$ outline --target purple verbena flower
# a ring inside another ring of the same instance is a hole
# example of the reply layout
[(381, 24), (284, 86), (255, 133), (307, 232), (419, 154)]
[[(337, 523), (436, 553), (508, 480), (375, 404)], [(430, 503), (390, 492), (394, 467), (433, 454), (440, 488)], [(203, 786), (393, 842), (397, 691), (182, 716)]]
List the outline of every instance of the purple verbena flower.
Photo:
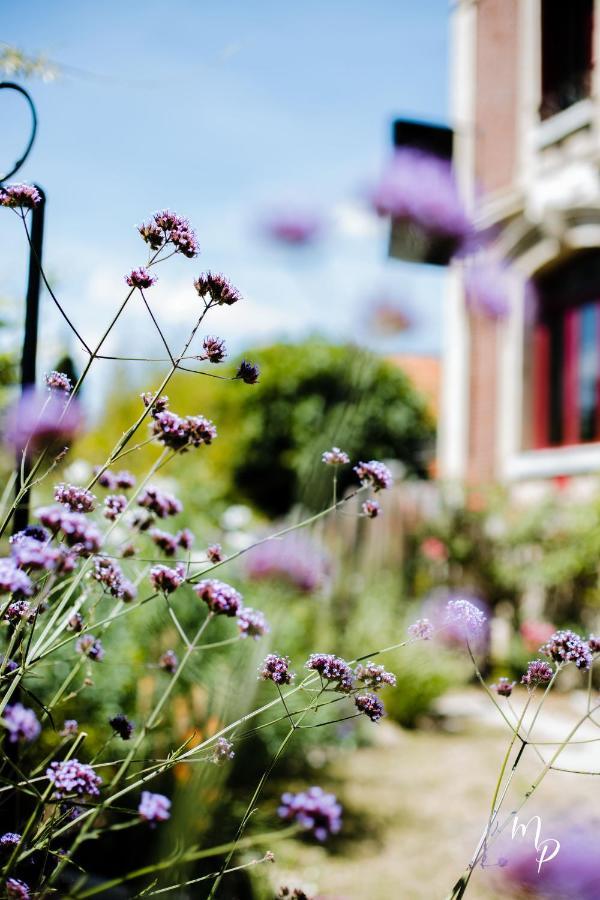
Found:
[(318, 672), (322, 679), (330, 685), (334, 685), (334, 690), (344, 693), (348, 693), (353, 689), (354, 683), (354, 673), (346, 661), (332, 654), (314, 653), (310, 655), (305, 668)]
[(237, 622), (241, 637), (244, 638), (250, 637), (257, 639), (270, 632), (270, 628), (262, 612), (246, 607), (237, 613)]
[(500, 696), (510, 697), (517, 682), (513, 681), (511, 682), (509, 678), (505, 677), (500, 677), (497, 682), (490, 687)]
[(410, 625), (407, 630), (410, 637), (414, 639), (427, 640), (431, 640), (434, 633), (434, 627), (428, 618), (420, 618)]
[(590, 652), (594, 654), (600, 653), (600, 637), (590, 634), (587, 642)]
[(132, 722), (124, 714), (120, 713), (108, 719), (108, 722), (113, 730), (121, 739), (125, 741), (130, 739), (133, 733), (134, 727)]
[(372, 691), (377, 691), (386, 686), (396, 686), (396, 677), (393, 673), (387, 672), (383, 666), (369, 661), (365, 664), (358, 664), (355, 670), (355, 675), (356, 679)]
[(259, 678), (263, 680), (270, 680), (279, 685), (286, 685), (291, 684), (295, 677), (295, 673), (290, 672), (289, 668), (290, 662), (289, 657), (283, 657), (276, 654), (268, 654), (259, 668)]
[(42, 198), (36, 187), (22, 183), (15, 183), (0, 187), (0, 206), (11, 208), (32, 209), (41, 202)]
[(13, 848), (20, 842), (21, 838), (21, 834), (12, 832), (5, 832), (0, 838), (0, 848)]
[(111, 494), (106, 497), (104, 501), (104, 516), (111, 521), (115, 521), (118, 516), (123, 513), (127, 506), (127, 499), (125, 495), (121, 494)]
[(30, 388), (25, 391), (20, 398), (8, 411), (4, 434), (5, 441), (19, 453), (26, 451), (29, 457), (45, 450), (51, 454), (63, 449), (71, 443), (81, 428), (83, 420), (81, 409), (75, 398), (66, 406), (63, 392), (53, 391), (49, 393)]
[(210, 445), (217, 436), (217, 429), (211, 421), (203, 416), (187, 416), (185, 420), (188, 432), (188, 439), (191, 446), (198, 447), (202, 445)]
[(248, 576), (253, 580), (260, 581), (266, 579), (284, 579), (302, 592), (313, 592), (323, 587), (331, 573), (331, 564), (322, 546), (307, 536), (292, 533), (276, 541), (267, 540), (252, 548), (245, 557), (245, 566)]
[(208, 297), (210, 302), (219, 305), (231, 305), (242, 299), (240, 294), (223, 275), (208, 272), (201, 275), (194, 282), (194, 286), (199, 296), (204, 299)]
[(152, 486), (148, 486), (139, 497), (137, 501), (138, 505), (151, 511), (160, 518), (165, 518), (169, 516), (174, 516), (182, 512), (183, 506), (181, 502), (173, 495)]
[(215, 563), (220, 562), (224, 559), (224, 555), (220, 544), (216, 543), (216, 544), (211, 545), (206, 549), (206, 553), (207, 559), (211, 562)]
[(535, 660), (528, 663), (526, 672), (521, 679), (521, 683), (531, 687), (548, 684), (552, 680), (554, 673), (552, 666), (543, 660)]
[(345, 465), (350, 463), (350, 458), (347, 453), (343, 451), (338, 447), (332, 447), (332, 449), (322, 453), (322, 462), (332, 466)]
[(60, 731), (60, 735), (64, 737), (73, 736), (78, 733), (78, 724), (77, 720), (73, 719), (68, 719), (64, 721), (62, 730)]
[(176, 554), (178, 547), (178, 541), (175, 536), (163, 530), (156, 528), (152, 528), (149, 532), (150, 537), (159, 549), (161, 549), (166, 556), (173, 556)]
[(210, 363), (217, 364), (221, 363), (227, 354), (224, 340), (214, 336), (206, 336), (203, 341), (203, 348), (205, 355), (205, 357)]
[(6, 728), (9, 734), (9, 741), (13, 743), (26, 741), (27, 742), (35, 741), (41, 732), (41, 726), (36, 715), (32, 709), (25, 707), (20, 703), (16, 703), (6, 707), (3, 714), (4, 722)]
[(548, 641), (540, 648), (540, 652), (559, 663), (574, 662), (577, 668), (585, 670), (589, 669), (592, 663), (592, 655), (589, 646), (581, 637), (571, 630), (559, 630), (552, 635)]
[(371, 485), (375, 491), (390, 488), (394, 482), (389, 468), (384, 464), (375, 460), (367, 462), (360, 462), (354, 467), (354, 471), (357, 475), (363, 486)]
[(169, 399), (167, 395), (157, 396), (152, 392), (145, 392), (141, 394), (141, 398), (145, 407), (150, 409), (150, 413), (153, 417), (158, 413), (166, 411), (169, 405)]
[(122, 470), (113, 474), (116, 482), (116, 487), (122, 490), (127, 490), (135, 486), (136, 482), (135, 476), (127, 470)]
[(195, 538), (193, 534), (189, 528), (185, 528), (179, 531), (178, 531), (175, 537), (178, 546), (182, 549), (186, 550), (190, 550), (193, 546)]
[(67, 625), (68, 629), (78, 634), (83, 628), (83, 619), (81, 614), (77, 611), (73, 611), (69, 616), (67, 621)]
[(151, 823), (156, 823), (165, 821), (170, 818), (170, 813), (171, 801), (165, 796), (160, 794), (143, 791), (138, 808), (138, 812), (142, 820)]
[(101, 641), (93, 636), (92, 634), (84, 634), (76, 643), (76, 651), (86, 656), (92, 661), (99, 662), (104, 658), (105, 653)]
[(153, 276), (145, 267), (140, 267), (133, 270), (125, 276), (125, 280), (128, 285), (133, 288), (146, 289), (152, 286), (158, 280), (156, 276)]
[(81, 552), (90, 553), (98, 552), (101, 546), (102, 538), (97, 526), (86, 518), (85, 514), (74, 512), (64, 512), (60, 518), (60, 528), (65, 537), (66, 543), (70, 546), (78, 545)]
[(171, 674), (175, 672), (178, 666), (178, 658), (176, 654), (173, 650), (166, 650), (160, 657), (158, 663), (159, 667)]
[(422, 151), (410, 148), (397, 149), (383, 177), (371, 196), (372, 205), (380, 216), (390, 216), (393, 220), (411, 223), (426, 234), (450, 239), (455, 244), (455, 251), (461, 249), (472, 236), (473, 228), (460, 199), (449, 161)]
[(30, 900), (31, 896), (29, 884), (17, 878), (9, 877), (6, 882), (6, 892), (7, 900)]
[(326, 840), (330, 835), (339, 833), (341, 826), (341, 819), (342, 809), (334, 794), (327, 794), (319, 787), (311, 787), (307, 791), (295, 794), (289, 793), (284, 793), (281, 798), (281, 804), (278, 810), (279, 817), (287, 821), (295, 821), (310, 832), (320, 841)]
[(258, 365), (244, 359), (239, 365), (235, 377), (243, 381), (247, 384), (253, 385), (257, 383), (259, 378), (260, 370)]
[(204, 579), (194, 586), (194, 589), (199, 598), (205, 602), (212, 613), (223, 615), (230, 617), (236, 616), (242, 607), (242, 597), (240, 593), (227, 583), (214, 579)]
[(470, 637), (478, 635), (482, 632), (485, 625), (486, 619), (484, 613), (468, 600), (462, 598), (454, 600), (449, 600), (446, 606), (445, 617), (445, 622), (450, 625), (457, 625), (466, 637)]
[(211, 761), (218, 765), (234, 758), (235, 754), (232, 743), (224, 737), (219, 737), (212, 749)]
[(171, 568), (160, 564), (154, 566), (150, 569), (149, 576), (152, 586), (157, 590), (167, 594), (172, 593), (184, 583), (185, 579), (185, 570), (181, 565), (175, 568)]
[(53, 799), (60, 800), (70, 795), (74, 794), (80, 797), (94, 797), (99, 796), (99, 788), (102, 783), (102, 779), (89, 764), (81, 763), (75, 758), (52, 763), (46, 771), (46, 776), (54, 786)]
[(4, 593), (15, 594), (21, 596), (30, 596), (33, 592), (33, 585), (28, 575), (17, 567), (14, 560), (9, 558), (0, 559), (0, 593)]
[(365, 517), (370, 518), (375, 518), (379, 516), (382, 512), (380, 504), (376, 501), (371, 499), (368, 499), (362, 503), (361, 508), (362, 513)]
[(66, 374), (55, 371), (45, 374), (45, 383), (50, 391), (58, 391), (68, 395), (72, 390), (72, 383), (70, 378)]
[(316, 214), (298, 209), (280, 210), (271, 214), (262, 224), (262, 230), (267, 237), (276, 242), (291, 247), (297, 248), (313, 244), (323, 229), (323, 222)]
[(367, 693), (365, 694), (357, 694), (354, 699), (355, 705), (359, 712), (364, 713), (371, 721), (375, 723), (381, 719), (385, 713), (385, 709), (381, 700), (374, 693)]
[(5, 620), (15, 623), (21, 620), (29, 621), (32, 620), (35, 614), (34, 610), (29, 602), (25, 600), (17, 600), (9, 604), (4, 614)]
[(96, 497), (87, 489), (73, 485), (62, 483), (55, 486), (54, 491), (54, 499), (68, 508), (71, 512), (88, 513), (94, 510), (96, 502)]
[(41, 541), (33, 537), (28, 536), (22, 531), (10, 538), (10, 552), (15, 565), (21, 568), (53, 570), (60, 555), (60, 551), (47, 545), (46, 541)]

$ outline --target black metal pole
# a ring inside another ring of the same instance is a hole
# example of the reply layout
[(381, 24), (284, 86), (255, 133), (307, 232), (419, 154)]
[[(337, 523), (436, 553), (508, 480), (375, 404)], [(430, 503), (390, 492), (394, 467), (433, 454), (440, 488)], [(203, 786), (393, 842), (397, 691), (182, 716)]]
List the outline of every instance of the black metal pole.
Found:
[[(21, 361), (21, 388), (22, 394), (35, 385), (39, 315), (39, 301), (41, 282), (42, 253), (46, 199), (44, 192), (39, 186), (35, 185), (41, 196), (41, 201), (33, 208), (31, 218), (31, 241), (26, 301), (25, 322)], [(29, 519), (30, 492), (26, 491), (20, 501), (13, 518), (13, 532), (18, 532), (27, 526)], [(20, 455), (17, 458), (17, 491), (19, 486), (22, 461)], [(23, 471), (26, 478), (30, 469), (29, 461), (25, 460)]]

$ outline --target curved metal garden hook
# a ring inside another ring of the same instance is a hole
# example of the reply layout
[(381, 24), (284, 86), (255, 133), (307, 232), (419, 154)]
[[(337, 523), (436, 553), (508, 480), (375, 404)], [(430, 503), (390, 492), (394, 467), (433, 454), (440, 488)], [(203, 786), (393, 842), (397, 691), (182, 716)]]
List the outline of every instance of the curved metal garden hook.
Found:
[(30, 109), (32, 121), (30, 137), (24, 152), (7, 173), (3, 174), (0, 171), (0, 183), (12, 177), (21, 168), (28, 156), (35, 140), (37, 129), (37, 116), (34, 104), (28, 92), (22, 87), (16, 83), (4, 81), (0, 83), (0, 90), (4, 89), (8, 89), (16, 91), (24, 97)]

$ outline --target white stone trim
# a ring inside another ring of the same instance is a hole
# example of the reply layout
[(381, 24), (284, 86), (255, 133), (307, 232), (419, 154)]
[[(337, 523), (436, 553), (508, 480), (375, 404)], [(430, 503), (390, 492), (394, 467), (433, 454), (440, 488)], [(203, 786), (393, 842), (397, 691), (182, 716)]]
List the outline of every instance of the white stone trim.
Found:
[(504, 476), (507, 481), (564, 476), (600, 473), (600, 442), (587, 444), (528, 451), (516, 454), (510, 457), (505, 461)]

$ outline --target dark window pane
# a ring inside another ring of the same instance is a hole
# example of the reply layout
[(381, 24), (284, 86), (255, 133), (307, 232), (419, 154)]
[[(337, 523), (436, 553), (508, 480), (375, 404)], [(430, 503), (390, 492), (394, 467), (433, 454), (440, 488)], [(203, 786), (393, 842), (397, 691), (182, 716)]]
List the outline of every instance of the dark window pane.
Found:
[(564, 316), (556, 316), (549, 324), (550, 352), (550, 380), (549, 403), (549, 444), (562, 444), (563, 436), (563, 369), (564, 347)]
[(580, 310), (579, 381), (580, 439), (584, 441), (593, 440), (596, 436), (597, 402), (598, 362), (598, 313), (596, 304), (586, 304)]
[(542, 0), (542, 100), (540, 112), (542, 118), (547, 118), (568, 107), (590, 94), (591, 82), (590, 74), (592, 68), (593, 0)]

